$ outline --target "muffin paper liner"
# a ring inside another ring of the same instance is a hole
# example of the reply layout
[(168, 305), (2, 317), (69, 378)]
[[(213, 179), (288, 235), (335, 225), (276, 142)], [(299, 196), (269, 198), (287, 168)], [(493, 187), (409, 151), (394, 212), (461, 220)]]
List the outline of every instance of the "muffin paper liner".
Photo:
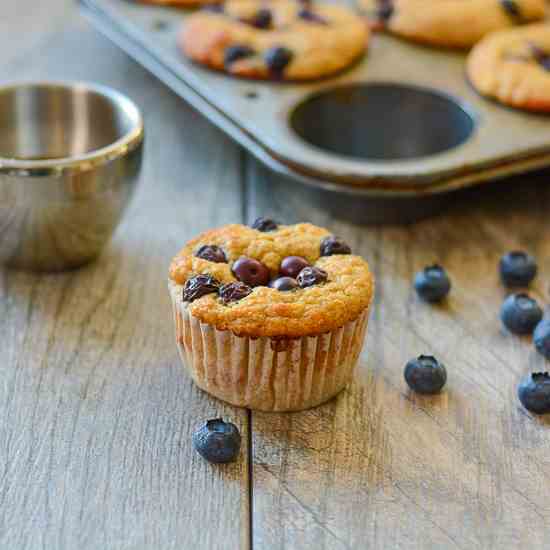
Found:
[(292, 411), (305, 409), (321, 404), (336, 395), (350, 382), (362, 348), (368, 321), (369, 308), (365, 309), (358, 318), (333, 331), (315, 336), (307, 336), (292, 339), (238, 336), (227, 330), (219, 330), (212, 326), (201, 322), (190, 314), (186, 303), (182, 301), (182, 287), (170, 282), (170, 287), (176, 332), (176, 342), (182, 361), (196, 383), (201, 389), (222, 400), (237, 406), (266, 411)]

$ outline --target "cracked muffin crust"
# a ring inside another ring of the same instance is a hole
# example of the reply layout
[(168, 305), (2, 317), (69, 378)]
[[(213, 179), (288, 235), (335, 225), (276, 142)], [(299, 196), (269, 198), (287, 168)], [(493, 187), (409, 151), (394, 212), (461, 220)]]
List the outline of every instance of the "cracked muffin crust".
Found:
[(371, 21), (374, 28), (387, 30), (392, 33), (411, 40), (431, 45), (458, 48), (469, 48), (490, 32), (543, 19), (545, 15), (545, 0), (360, 0), (364, 10)]
[(253, 226), (229, 225), (203, 233), (188, 243), (173, 260), (170, 267), (169, 285), (176, 328), (176, 340), (182, 361), (197, 385), (214, 396), (236, 405), (267, 411), (301, 410), (324, 402), (342, 390), (351, 379), (363, 345), (374, 288), (374, 281), (366, 261), (352, 254), (347, 244), (324, 229), (310, 224), (280, 225), (270, 220), (258, 219)]
[(474, 88), (482, 95), (492, 98), (512, 107), (533, 111), (550, 112), (550, 25), (543, 23), (498, 32), (488, 36), (472, 49), (467, 62), (467, 75)]
[(237, 76), (258, 79), (287, 80), (307, 80), (320, 78), (339, 72), (351, 64), (365, 52), (370, 34), (365, 20), (346, 7), (329, 4), (311, 4), (288, 0), (279, 0), (269, 3), (258, 0), (230, 0), (223, 5), (215, 6), (189, 16), (183, 25), (179, 38), (179, 46), (183, 54), (195, 62)]

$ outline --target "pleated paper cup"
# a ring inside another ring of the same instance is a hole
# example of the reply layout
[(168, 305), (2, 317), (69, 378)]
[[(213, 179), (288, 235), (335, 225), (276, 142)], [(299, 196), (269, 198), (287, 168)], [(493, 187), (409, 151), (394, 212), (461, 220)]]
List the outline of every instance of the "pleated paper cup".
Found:
[(170, 287), (176, 331), (176, 342), (182, 362), (198, 386), (210, 394), (233, 405), (264, 411), (295, 411), (310, 408), (329, 400), (342, 390), (351, 380), (362, 349), (367, 327), (369, 308), (365, 309), (356, 319), (333, 331), (317, 335), (289, 339), (277, 337), (258, 337), (238, 336), (227, 330), (219, 330), (208, 324), (202, 323), (190, 314), (187, 303), (182, 300), (182, 286), (170, 282)]

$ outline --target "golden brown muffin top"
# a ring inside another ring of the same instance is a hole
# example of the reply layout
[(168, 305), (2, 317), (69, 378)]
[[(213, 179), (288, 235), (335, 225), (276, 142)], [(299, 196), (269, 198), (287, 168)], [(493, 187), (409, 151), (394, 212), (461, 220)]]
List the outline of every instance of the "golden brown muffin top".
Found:
[[(342, 70), (364, 53), (367, 47), (369, 32), (366, 21), (354, 11), (346, 6), (327, 3), (317, 3), (308, 7), (295, 0), (279, 0), (267, 3), (260, 0), (229, 0), (223, 4), (223, 11), (200, 11), (186, 18), (179, 39), (179, 45), (184, 54), (194, 61), (237, 76), (260, 79), (307, 80), (323, 77)], [(276, 75), (270, 70), (267, 54), (272, 48), (283, 48), (290, 52), (291, 58)], [(226, 56), (228, 49), (236, 46), (249, 48), (251, 55), (243, 56), (229, 63)], [(249, 23), (260, 11), (269, 12), (271, 21), (265, 29)]]
[[(371, 302), (374, 290), (374, 280), (366, 261), (358, 256), (350, 254), (339, 254), (321, 257), (321, 241), (330, 234), (327, 230), (307, 223), (292, 225), (279, 225), (275, 231), (262, 232), (247, 226), (234, 224), (204, 232), (185, 246), (172, 261), (170, 268), (170, 278), (176, 285), (183, 285), (191, 278), (200, 274), (213, 275), (221, 284), (236, 282), (236, 278), (231, 269), (234, 262), (242, 256), (253, 258), (262, 262), (269, 270), (272, 278), (277, 276), (282, 259), (289, 256), (301, 256), (314, 266), (326, 271), (328, 278), (326, 282), (290, 291), (282, 291), (266, 286), (256, 286), (249, 295), (237, 301), (225, 305), (215, 293), (208, 294), (188, 303), (189, 312), (200, 321), (214, 326), (220, 330), (229, 330), (238, 335), (282, 337), (299, 337), (307, 335), (316, 335), (333, 330), (358, 317)], [(218, 245), (225, 253), (227, 263), (217, 263), (194, 256), (203, 245)], [(183, 286), (175, 289), (181, 293), (183, 301)]]

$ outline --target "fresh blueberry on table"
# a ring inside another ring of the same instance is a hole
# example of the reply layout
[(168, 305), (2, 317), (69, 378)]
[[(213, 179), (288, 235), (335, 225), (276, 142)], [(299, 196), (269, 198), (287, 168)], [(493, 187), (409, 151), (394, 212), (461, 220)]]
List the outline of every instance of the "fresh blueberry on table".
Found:
[(447, 273), (444, 268), (436, 264), (434, 264), (417, 273), (414, 280), (414, 286), (419, 297), (424, 300), (430, 302), (438, 302), (443, 300), (448, 294), (451, 288), (451, 282)]
[(550, 360), (550, 319), (545, 319), (540, 321), (536, 327), (534, 332), (533, 337), (534, 344), (538, 352), (544, 356), (545, 358)]
[(208, 420), (193, 433), (192, 439), (194, 447), (199, 454), (205, 459), (210, 462), (217, 463), (226, 463), (234, 461), (237, 457), (239, 453), (241, 442), (241, 437), (238, 428), (232, 423), (223, 421), (221, 418)]
[(279, 269), (279, 273), (283, 276), (295, 278), (297, 277), (301, 270), (310, 265), (308, 261), (302, 257), (298, 256), (289, 256), (282, 259), (281, 265)]
[(242, 256), (233, 264), (232, 269), (233, 273), (238, 280), (252, 287), (268, 285), (270, 274), (269, 269), (261, 262), (253, 258)]
[(269, 284), (270, 287), (280, 291), (290, 291), (298, 288), (298, 284), (295, 278), (284, 276), (283, 277), (279, 277), (271, 281)]
[(531, 412), (538, 414), (544, 414), (550, 412), (550, 376), (548, 372), (539, 372), (530, 374), (522, 379), (518, 387), (518, 398), (524, 407)]
[(543, 313), (537, 302), (526, 294), (520, 293), (510, 295), (504, 302), (501, 309), (501, 320), (505, 327), (511, 332), (517, 334), (531, 334), (537, 325), (542, 320)]
[(418, 358), (410, 360), (406, 365), (404, 373), (405, 380), (410, 388), (417, 393), (426, 394), (435, 394), (439, 392), (445, 384), (447, 379), (447, 375), (445, 367), (435, 357), (421, 354)]
[(522, 251), (510, 251), (501, 258), (499, 265), (500, 276), (504, 285), (508, 287), (527, 287), (535, 277), (537, 273), (537, 265), (535, 259), (530, 255)]

